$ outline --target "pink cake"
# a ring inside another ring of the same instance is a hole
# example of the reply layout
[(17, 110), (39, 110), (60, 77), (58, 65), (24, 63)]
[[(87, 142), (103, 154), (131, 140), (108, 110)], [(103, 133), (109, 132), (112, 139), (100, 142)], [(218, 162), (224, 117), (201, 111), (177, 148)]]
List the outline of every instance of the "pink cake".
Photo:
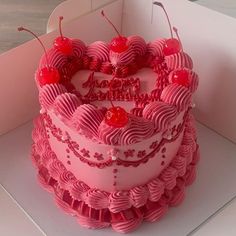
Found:
[(111, 226), (115, 231), (124, 233), (134, 230), (143, 220), (151, 222), (157, 221), (168, 211), (169, 207), (179, 205), (184, 198), (185, 188), (194, 181), (196, 173), (196, 165), (199, 159), (199, 150), (196, 139), (196, 131), (194, 127), (194, 119), (191, 114), (192, 102), (192, 94), (196, 91), (198, 84), (198, 76), (193, 70), (193, 64), (191, 59), (182, 49), (180, 41), (176, 39), (157, 39), (147, 44), (141, 36), (117, 37), (109, 43), (98, 41), (88, 45), (78, 39), (67, 39), (62, 34), (55, 40), (53, 48), (48, 50), (41, 59), (36, 76), (36, 81), (39, 91), (39, 101), (42, 108), (39, 117), (35, 120), (33, 134), (32, 159), (38, 170), (38, 178), (43, 187), (54, 194), (56, 204), (66, 212), (76, 217), (80, 225), (94, 229), (107, 227)]

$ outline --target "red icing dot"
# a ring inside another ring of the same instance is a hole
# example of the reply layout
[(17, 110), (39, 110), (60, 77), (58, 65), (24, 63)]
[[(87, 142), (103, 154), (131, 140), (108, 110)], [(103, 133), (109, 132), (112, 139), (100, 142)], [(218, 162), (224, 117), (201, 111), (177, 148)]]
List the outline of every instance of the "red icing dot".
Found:
[(164, 55), (167, 56), (178, 53), (178, 51), (179, 53), (181, 49), (181, 45), (180, 43), (177, 39), (173, 38), (169, 39), (168, 38), (165, 42), (165, 44), (163, 50)]
[(162, 167), (165, 163), (163, 160), (161, 163)]
[(68, 163), (66, 164), (71, 165), (71, 162), (69, 161), (66, 162)]
[(164, 147), (161, 152), (164, 153), (166, 152), (166, 148)]
[(166, 158), (166, 156), (164, 155), (162, 155), (162, 158)]
[(118, 169), (113, 169), (113, 173), (117, 173), (118, 171)]
[(117, 128), (119, 128), (123, 127), (127, 124), (129, 119), (128, 120), (128, 115), (126, 111), (123, 108), (119, 107), (110, 107), (112, 108), (108, 109), (105, 115), (105, 121), (108, 125), (113, 126)]
[(113, 186), (116, 186), (118, 184), (115, 182), (114, 181)]

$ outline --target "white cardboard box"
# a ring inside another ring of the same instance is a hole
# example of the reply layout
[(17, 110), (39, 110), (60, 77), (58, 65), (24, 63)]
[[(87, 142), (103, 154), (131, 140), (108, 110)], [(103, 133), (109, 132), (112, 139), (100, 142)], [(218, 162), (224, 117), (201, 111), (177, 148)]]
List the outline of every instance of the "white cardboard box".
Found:
[[(235, 142), (236, 138), (236, 127), (235, 123), (236, 113), (234, 97), (234, 91), (236, 87), (235, 76), (236, 47), (235, 43), (236, 20), (184, 0), (163, 0), (175, 26), (178, 27), (184, 47), (194, 60), (195, 67), (201, 78), (200, 87), (195, 97), (197, 105), (196, 116), (199, 121)], [(145, 224), (134, 234), (139, 235), (152, 235), (156, 234), (181, 236), (189, 234), (228, 202), (236, 195), (235, 173), (236, 159), (236, 145), (199, 124), (199, 138), (202, 151), (202, 160), (199, 166), (198, 178), (195, 184), (187, 190), (187, 198), (181, 206), (175, 209), (171, 209), (167, 216), (160, 222), (155, 224)], [(39, 187), (35, 178), (35, 172), (28, 158), (31, 140), (30, 134), (32, 127), (30, 122), (0, 137), (0, 182), (32, 219), (48, 236), (59, 235), (112, 235), (110, 229), (98, 231), (89, 231), (80, 227), (73, 218), (67, 216), (52, 204), (52, 197)], [(39, 111), (37, 91), (34, 83), (33, 76), (42, 51), (37, 42), (33, 40), (0, 55), (0, 70), (1, 75), (0, 86), (0, 134), (5, 133), (31, 120)], [(168, 28), (162, 10), (152, 6), (152, 1), (142, 0), (118, 0), (104, 7), (114, 24), (125, 34), (139, 34), (144, 36), (147, 41), (154, 39), (159, 36), (168, 37)], [(70, 8), (77, 6), (78, 14), (72, 10), (70, 16), (63, 33), (69, 37), (77, 37), (89, 43), (98, 39), (109, 41), (115, 34), (99, 15), (101, 10), (96, 11), (100, 4), (105, 4), (109, 1), (91, 1), (90, 4), (84, 5), (84, 1), (69, 0), (54, 11), (49, 21), (48, 30), (54, 29), (57, 17), (66, 8), (65, 12), (70, 12)], [(49, 48), (58, 32), (52, 32), (41, 37)]]

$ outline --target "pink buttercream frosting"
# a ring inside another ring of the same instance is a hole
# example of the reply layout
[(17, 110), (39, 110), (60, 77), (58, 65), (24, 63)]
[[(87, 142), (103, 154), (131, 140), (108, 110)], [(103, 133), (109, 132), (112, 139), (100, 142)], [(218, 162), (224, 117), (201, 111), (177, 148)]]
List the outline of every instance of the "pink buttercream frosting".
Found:
[(149, 43), (147, 46), (147, 52), (151, 55), (155, 57), (161, 57), (165, 56), (163, 54), (163, 50), (165, 42), (165, 39), (158, 39), (154, 41)]
[(87, 55), (90, 57), (96, 58), (103, 62), (105, 62), (109, 61), (109, 45), (106, 43), (102, 41), (97, 41), (89, 45), (87, 51)]
[(39, 63), (39, 69), (45, 67), (49, 66), (57, 68), (58, 69), (60, 69), (67, 65), (68, 61), (66, 56), (61, 52), (58, 50), (54, 48), (47, 50), (47, 57), (49, 61), (49, 65), (47, 63), (46, 55), (44, 54), (41, 59)]
[(111, 193), (109, 197), (109, 209), (111, 212), (116, 213), (129, 208), (130, 206), (131, 208), (131, 204), (129, 196), (129, 191), (118, 191)]
[(60, 84), (49, 84), (42, 87), (39, 92), (39, 101), (42, 107), (46, 109), (49, 109), (55, 101), (56, 97), (62, 94), (66, 93), (66, 90), (64, 86)]
[(123, 65), (127, 65), (133, 62), (134, 62), (135, 58), (135, 52), (133, 48), (132, 47), (128, 47), (128, 49), (126, 51), (119, 53), (111, 51), (110, 52), (109, 56), (111, 64), (116, 67), (122, 66)]
[(130, 189), (130, 196), (133, 202), (132, 203), (133, 206), (137, 208), (138, 208), (146, 204), (147, 200), (149, 197), (149, 192), (147, 188), (147, 186), (136, 186), (138, 187), (134, 187), (131, 191)]
[(108, 208), (109, 204), (109, 202), (108, 198), (109, 194), (107, 192), (101, 191), (97, 189), (89, 189), (91, 190), (87, 191), (85, 201), (87, 205), (96, 209), (99, 209)]
[(127, 38), (128, 42), (127, 41), (128, 46), (133, 48), (134, 52), (137, 56), (144, 56), (146, 54), (147, 46), (145, 41), (142, 37), (135, 35), (131, 36), (130, 36)]
[(71, 120), (71, 125), (78, 131), (86, 136), (91, 137), (96, 137), (98, 128), (104, 117), (104, 114), (101, 109), (99, 109), (93, 105), (87, 104), (83, 104), (78, 107), (74, 113)]
[(158, 178), (155, 179), (149, 182), (147, 186), (148, 186), (149, 191), (150, 195), (149, 197), (150, 201), (157, 202), (161, 197), (164, 192), (165, 186), (164, 182), (162, 181)]
[(193, 68), (193, 64), (192, 60), (189, 55), (183, 52), (179, 52), (179, 53), (174, 54), (165, 57), (165, 61), (168, 68), (168, 69), (173, 70), (180, 68), (186, 67), (185, 68), (191, 69)]
[(166, 129), (167, 129), (171, 122), (172, 121), (177, 117), (178, 113), (175, 107), (163, 102), (157, 101), (149, 104), (144, 108), (143, 113), (143, 117), (152, 121), (153, 121), (155, 126), (156, 132), (163, 131)]
[[(188, 158), (186, 153), (183, 155), (178, 154), (167, 168), (163, 170), (160, 176), (155, 178), (144, 185), (134, 187), (129, 190), (115, 191), (110, 193), (89, 187), (81, 181), (77, 180), (71, 172), (67, 171), (63, 164), (51, 153), (48, 157), (47, 165), (42, 165), (43, 150), (48, 153), (50, 146), (45, 143), (45, 147), (42, 147), (43, 143), (43, 139), (46, 141), (44, 133), (47, 132), (41, 127), (44, 123), (39, 119), (35, 124), (36, 128), (33, 133), (33, 137), (36, 142), (33, 146), (32, 153), (33, 161), (38, 155), (38, 151), (40, 151), (40, 155), (35, 163), (39, 169), (39, 179), (44, 188), (55, 192), (56, 196), (55, 201), (58, 206), (68, 213), (78, 217), (78, 222), (82, 225), (89, 228), (102, 228), (111, 225), (115, 231), (124, 233), (134, 230), (142, 221), (143, 219), (152, 222), (160, 219), (167, 211), (169, 206), (175, 206), (181, 203), (184, 197), (184, 193), (185, 185), (189, 185), (194, 181), (196, 174), (196, 169), (195, 165), (197, 161), (193, 165), (190, 161), (199, 159), (199, 149), (193, 150), (189, 146), (189, 154), (195, 158)], [(77, 208), (73, 208), (74, 200), (78, 200)], [(186, 128), (191, 125), (192, 121), (189, 117), (189, 121), (186, 124)], [(185, 129), (185, 135), (189, 135), (192, 131)], [(186, 168), (182, 160), (186, 160), (189, 159)], [(181, 144), (182, 148), (189, 145)], [(179, 153), (183, 154), (180, 147)], [(183, 173), (185, 168), (186, 175)]]
[(166, 103), (176, 106), (176, 109), (177, 107), (178, 111), (182, 111), (186, 109), (187, 109), (191, 102), (191, 99), (192, 95), (189, 90), (185, 87), (177, 84), (170, 84), (163, 89), (161, 96), (161, 100)]
[(55, 99), (53, 107), (55, 112), (59, 115), (62, 120), (67, 121), (71, 118), (74, 112), (78, 106), (82, 104), (81, 102), (75, 94), (69, 93), (65, 93), (60, 95)]
[(78, 39), (72, 39), (72, 55), (78, 58), (82, 58), (85, 53), (87, 48), (86, 47), (85, 43), (82, 41)]

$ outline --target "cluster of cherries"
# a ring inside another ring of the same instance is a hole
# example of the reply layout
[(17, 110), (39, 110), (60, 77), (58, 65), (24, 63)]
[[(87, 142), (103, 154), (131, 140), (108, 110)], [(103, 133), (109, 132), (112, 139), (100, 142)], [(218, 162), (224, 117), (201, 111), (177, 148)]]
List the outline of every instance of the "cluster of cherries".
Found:
[[(168, 14), (165, 8), (161, 2), (154, 2), (153, 4), (158, 6), (162, 8), (163, 9), (168, 21), (169, 26), (171, 34), (171, 38), (166, 40), (164, 45), (163, 52), (164, 56), (168, 56), (179, 53), (182, 49), (182, 46), (178, 32), (177, 30), (174, 26), (172, 31), (172, 28)], [(176, 70), (172, 73), (172, 77), (171, 79), (172, 83), (174, 83), (187, 87), (189, 87), (190, 83), (189, 78), (189, 71), (183, 68), (181, 68)], [(173, 35), (173, 29), (176, 34), (178, 39), (174, 38)]]
[[(60, 74), (57, 68), (50, 66), (49, 60), (47, 54), (46, 49), (42, 42), (35, 33), (23, 27), (19, 27), (18, 30), (21, 31), (26, 31), (30, 33), (38, 40), (42, 47), (45, 53), (46, 61), (46, 66), (38, 71), (38, 77), (39, 83), (41, 87), (47, 84), (52, 84), (61, 82)], [(124, 127), (129, 121), (128, 114), (122, 107), (116, 106), (115, 107), (111, 101), (112, 107), (108, 109), (105, 115), (105, 122), (109, 125), (118, 128)], [(178, 37), (178, 40), (173, 37), (172, 29), (168, 15), (162, 3), (158, 2), (154, 2), (154, 4), (160, 6), (164, 11), (167, 17), (168, 22), (170, 27), (171, 34), (171, 38), (166, 40), (163, 50), (163, 54), (166, 56), (181, 52), (182, 48), (180, 41)], [(72, 40), (68, 38), (63, 36), (62, 31), (62, 22), (63, 18), (62, 15), (59, 19), (59, 26), (60, 36), (55, 39), (53, 45), (55, 49), (59, 51), (63, 54), (68, 56), (72, 54), (73, 50)], [(119, 53), (125, 52), (128, 48), (128, 39), (120, 34), (114, 25), (107, 17), (102, 10), (101, 14), (114, 29), (119, 36), (113, 38), (110, 43), (110, 50), (114, 52)], [(188, 87), (189, 83), (188, 76), (189, 78), (189, 72), (183, 68), (178, 70), (174, 71), (173, 75), (172, 82)], [(178, 35), (176, 28), (175, 30), (176, 34)]]

